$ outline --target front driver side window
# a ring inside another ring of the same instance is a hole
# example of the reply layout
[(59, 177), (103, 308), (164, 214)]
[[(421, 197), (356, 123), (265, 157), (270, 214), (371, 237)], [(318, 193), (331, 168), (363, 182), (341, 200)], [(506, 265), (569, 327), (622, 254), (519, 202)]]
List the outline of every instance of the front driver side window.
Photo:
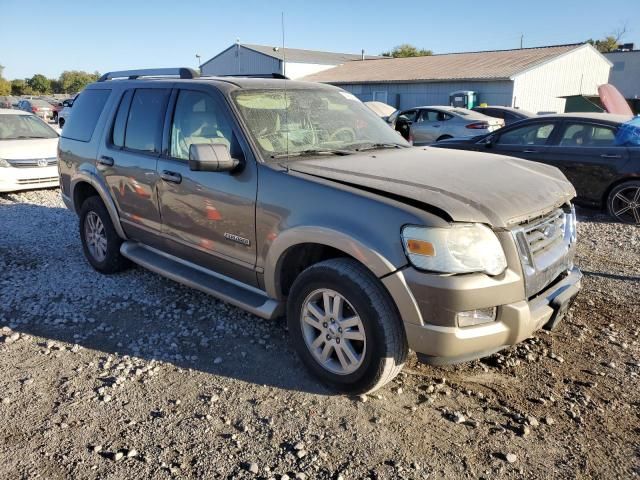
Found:
[(534, 145), (541, 146), (546, 144), (554, 129), (555, 125), (552, 123), (535, 123), (537, 124), (519, 127), (504, 133), (500, 135), (498, 140), (494, 143), (504, 145)]
[(183, 90), (179, 93), (175, 108), (171, 131), (171, 138), (170, 155), (175, 158), (188, 160), (190, 144), (224, 144), (230, 147), (233, 156), (233, 131), (226, 117), (212, 97), (202, 92)]

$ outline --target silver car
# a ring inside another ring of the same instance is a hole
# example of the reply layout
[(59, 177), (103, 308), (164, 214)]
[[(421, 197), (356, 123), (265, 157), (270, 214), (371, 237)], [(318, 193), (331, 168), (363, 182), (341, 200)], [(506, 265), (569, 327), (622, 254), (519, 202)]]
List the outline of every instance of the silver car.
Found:
[(423, 106), (400, 112), (390, 120), (392, 124), (401, 134), (415, 145), (424, 145), (451, 138), (467, 138), (490, 133), (504, 126), (504, 120), (484, 115), (474, 111), (462, 108), (446, 106)]

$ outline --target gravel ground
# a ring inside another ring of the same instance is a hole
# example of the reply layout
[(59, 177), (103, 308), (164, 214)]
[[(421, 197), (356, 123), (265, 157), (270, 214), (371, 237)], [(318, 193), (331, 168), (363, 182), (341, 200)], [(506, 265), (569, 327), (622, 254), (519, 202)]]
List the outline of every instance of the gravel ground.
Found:
[(418, 364), (413, 355), (399, 378), (372, 396), (353, 398), (335, 395), (320, 386), (307, 374), (287, 343), (284, 321), (265, 321), (137, 267), (117, 276), (103, 276), (93, 271), (82, 256), (75, 215), (63, 208), (57, 189), (0, 195), (0, 390), (0, 478), (273, 478), (277, 479), (506, 478), (637, 478), (640, 474), (640, 228), (610, 223), (604, 216), (580, 210), (578, 263), (585, 274), (584, 289), (562, 327), (552, 334), (541, 333), (518, 346), (484, 360), (453, 367), (435, 368)]

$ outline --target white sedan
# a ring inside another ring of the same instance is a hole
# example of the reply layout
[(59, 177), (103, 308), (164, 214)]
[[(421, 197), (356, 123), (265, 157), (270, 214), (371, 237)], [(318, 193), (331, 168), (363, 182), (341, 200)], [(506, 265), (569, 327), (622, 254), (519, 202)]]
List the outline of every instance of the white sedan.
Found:
[(0, 109), (0, 192), (7, 192), (38, 188), (54, 187), (59, 185), (59, 181), (57, 165), (57, 149), (59, 134), (38, 117), (25, 111), (6, 109)]

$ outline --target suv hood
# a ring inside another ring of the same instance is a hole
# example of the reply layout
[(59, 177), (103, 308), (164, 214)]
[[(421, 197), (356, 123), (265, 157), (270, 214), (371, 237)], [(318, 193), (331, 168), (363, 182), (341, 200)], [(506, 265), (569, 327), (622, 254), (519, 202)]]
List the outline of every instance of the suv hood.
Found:
[(575, 189), (557, 168), (524, 160), (490, 154), (427, 147), (372, 151), (338, 157), (321, 157), (294, 161), (288, 164), (290, 170), (344, 183), (357, 188), (361, 187), (379, 194), (405, 198), (443, 210), (455, 221), (485, 223), (498, 228), (505, 228), (541, 215), (575, 197)]

